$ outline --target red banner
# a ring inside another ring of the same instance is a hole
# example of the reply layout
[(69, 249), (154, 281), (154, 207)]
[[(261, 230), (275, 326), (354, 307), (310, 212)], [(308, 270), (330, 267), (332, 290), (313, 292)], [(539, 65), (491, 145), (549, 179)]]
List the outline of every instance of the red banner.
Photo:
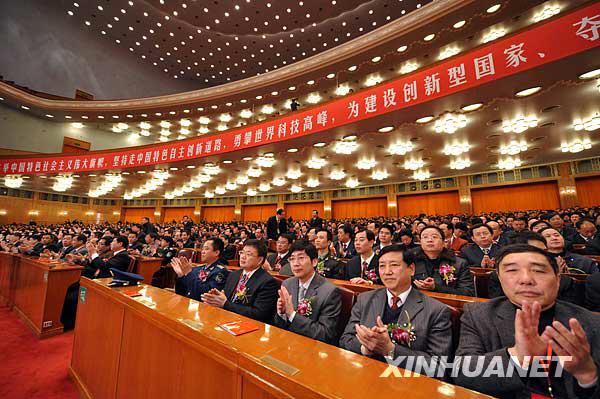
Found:
[(232, 130), (223, 134), (131, 149), (71, 156), (64, 155), (34, 158), (0, 159), (0, 174), (62, 173), (131, 168), (188, 160), (250, 148), (316, 133), (415, 105), (485, 84), (594, 48), (600, 44), (600, 3), (596, 3), (552, 21), (537, 25), (533, 28), (508, 38), (502, 39), (432, 67), (302, 112), (294, 112), (287, 116), (247, 127)]

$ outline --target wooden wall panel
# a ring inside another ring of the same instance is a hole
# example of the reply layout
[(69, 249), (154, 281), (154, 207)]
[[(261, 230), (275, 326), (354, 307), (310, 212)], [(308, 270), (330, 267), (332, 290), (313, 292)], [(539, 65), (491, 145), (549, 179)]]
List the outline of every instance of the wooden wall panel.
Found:
[(146, 207), (144, 208), (123, 208), (124, 216), (124, 221), (129, 222), (140, 223), (143, 216), (144, 217), (148, 217), (151, 222), (155, 222), (155, 215), (154, 217), (155, 208), (151, 207)]
[(458, 191), (446, 192), (398, 196), (397, 201), (398, 213), (400, 217), (406, 216), (417, 215), (424, 213), (428, 215), (443, 215), (460, 213), (460, 204)]
[(585, 207), (597, 206), (600, 205), (600, 176), (595, 176), (593, 177), (577, 179), (576, 182), (576, 188), (577, 194), (579, 201), (579, 205)]
[(293, 203), (285, 204), (284, 208), (286, 212), (286, 217), (291, 217), (295, 220), (309, 220), (312, 216), (312, 211), (316, 209), (319, 213), (319, 215), (322, 219), (324, 216), (324, 207), (323, 202), (319, 201), (317, 202), (313, 202)]
[(387, 216), (387, 198), (367, 198), (369, 199), (364, 199), (342, 200), (332, 201), (332, 217), (336, 219), (355, 218), (368, 217)]
[(242, 205), (242, 221), (257, 221), (266, 222), (269, 217), (275, 215), (277, 208), (277, 204), (263, 204), (259, 205)]
[(201, 208), (201, 219), (210, 222), (217, 222), (232, 221), (234, 218), (234, 206), (224, 206), (210, 207), (206, 206)]
[(555, 209), (560, 207), (558, 188), (557, 183), (553, 181), (548, 182), (496, 187), (490, 188), (472, 189), (471, 192), (473, 208), (474, 213), (502, 211), (527, 210), (536, 210)]
[[(61, 223), (67, 220), (72, 220), (76, 219), (88, 223), (94, 223), (98, 220), (101, 222), (107, 221), (116, 223), (119, 219), (119, 215), (113, 215), (113, 212), (120, 210), (117, 206), (111, 206), (84, 204), (78, 204), (59, 202), (10, 197), (0, 197), (0, 210), (6, 211), (5, 215), (0, 215), (0, 224), (13, 223), (26, 223), (30, 221), (34, 221), (45, 224), (52, 223)], [(31, 210), (39, 211), (39, 215), (28, 215)], [(87, 212), (94, 212), (89, 216)], [(60, 213), (67, 211), (66, 215)]]
[(180, 222), (184, 216), (188, 216), (188, 217), (193, 220), (195, 207), (168, 207), (166, 208), (162, 208), (162, 218), (163, 222), (167, 223), (173, 220)]

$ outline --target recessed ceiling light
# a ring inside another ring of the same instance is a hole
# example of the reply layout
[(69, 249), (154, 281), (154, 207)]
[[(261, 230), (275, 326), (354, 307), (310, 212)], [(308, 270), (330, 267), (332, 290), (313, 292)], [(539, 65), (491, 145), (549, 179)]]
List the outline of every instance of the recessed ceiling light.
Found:
[(485, 11), (488, 13), (493, 13), (499, 10), (501, 6), (501, 4), (497, 4), (490, 7)]
[(456, 22), (453, 26), (453, 28), (458, 29), (462, 27), (466, 24), (466, 21), (464, 20), (463, 20)]
[(223, 160), (222, 163), (226, 164), (230, 164), (234, 161), (228, 160)]
[(30, 108), (24, 105), (22, 105), (21, 108), (25, 110), (29, 110)]
[(476, 110), (482, 107), (484, 105), (481, 103), (475, 103), (473, 104), (472, 104), (461, 107), (462, 110), (468, 112)]
[(296, 87), (295, 86), (291, 86), (288, 88), (291, 92), (292, 91), (296, 90)]
[(403, 52), (407, 50), (408, 46), (404, 45), (402, 46), (400, 46), (397, 50), (397, 52)]
[(324, 142), (317, 142), (319, 143), (315, 143), (313, 146), (318, 148), (326, 146), (326, 143)]
[(241, 158), (245, 161), (249, 161), (253, 159), (252, 157), (249, 156)]
[(426, 41), (430, 41), (434, 39), (435, 38), (435, 34), (430, 34), (424, 37), (425, 42)]
[(54, 116), (50, 114), (46, 114), (45, 116), (49, 118), (54, 118)]
[(179, 169), (176, 167), (175, 167), (168, 168), (172, 171), (176, 171)]
[(538, 87), (533, 87), (520, 91), (515, 94), (518, 97), (524, 97), (535, 94), (541, 90), (541, 87), (537, 86)]
[(600, 69), (596, 69), (591, 71), (590, 71), (583, 74), (579, 75), (579, 79), (591, 79), (595, 78), (600, 77)]
[(357, 70), (357, 66), (355, 65), (351, 66), (348, 68), (348, 72), (349, 71), (353, 72)]
[(328, 79), (331, 79), (335, 77), (336, 75), (335, 73), (331, 73), (326, 76)]
[(382, 133), (384, 133), (392, 131), (395, 128), (392, 126), (384, 126), (386, 127), (379, 128), (378, 131)]
[(188, 165), (187, 168), (189, 169), (193, 169), (197, 166), (192, 165)]
[(357, 136), (355, 135), (347, 135), (349, 136), (344, 136), (343, 139), (344, 140), (348, 141), (352, 141), (357, 139)]
[(312, 85), (316, 82), (314, 80), (310, 80), (306, 83), (309, 85)]
[(144, 174), (147, 172), (143, 170), (141, 170), (136, 172), (139, 174)]
[(435, 118), (432, 116), (426, 116), (421, 118), (420, 118), (416, 120), (416, 123), (422, 124), (427, 123), (433, 120)]
[(298, 149), (297, 148), (291, 148), (286, 151), (290, 153), (294, 153), (298, 152)]
[(376, 63), (380, 61), (381, 61), (382, 57), (380, 56), (375, 56), (377, 57), (373, 57), (371, 60), (372, 62)]

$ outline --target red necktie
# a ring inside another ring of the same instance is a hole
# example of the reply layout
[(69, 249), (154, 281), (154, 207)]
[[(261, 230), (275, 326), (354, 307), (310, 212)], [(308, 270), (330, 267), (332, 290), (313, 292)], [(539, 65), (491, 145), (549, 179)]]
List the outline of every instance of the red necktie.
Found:
[(400, 301), (401, 300), (400, 297), (396, 296), (392, 296), (392, 304), (391, 309), (393, 310), (397, 310), (399, 308), (398, 304)]
[(365, 261), (362, 262), (362, 267), (361, 274), (362, 278), (365, 278), (367, 267), (368, 269), (368, 263)]
[(281, 261), (281, 256), (278, 255), (276, 259), (275, 265), (279, 265)]

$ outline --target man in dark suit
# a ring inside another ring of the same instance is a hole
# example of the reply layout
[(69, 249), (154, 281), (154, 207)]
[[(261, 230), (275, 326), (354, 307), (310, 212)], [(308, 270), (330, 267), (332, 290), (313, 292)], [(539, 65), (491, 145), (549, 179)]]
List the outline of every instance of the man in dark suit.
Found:
[(471, 228), (471, 234), (474, 244), (463, 247), (459, 256), (467, 261), (468, 266), (487, 268), (493, 268), (494, 264), (495, 258), (500, 250), (500, 247), (492, 242), (493, 232), (492, 228), (489, 225), (477, 224)]
[(600, 236), (597, 235), (597, 230), (594, 222), (588, 219), (582, 219), (576, 222), (577, 234), (572, 237), (572, 245), (578, 244), (584, 246), (582, 254), (587, 255), (592, 255), (596, 256), (600, 255)]
[(181, 232), (181, 239), (183, 242), (183, 248), (195, 248), (195, 243), (193, 239), (191, 237), (191, 231), (185, 230)]
[(321, 229), (316, 232), (314, 244), (317, 250), (318, 254), (316, 269), (317, 273), (327, 278), (340, 279), (344, 279), (344, 264), (337, 259), (335, 257), (330, 251), (331, 244), (333, 236), (330, 230)]
[(267, 323), (272, 322), (276, 307), (279, 285), (275, 279), (261, 267), (266, 259), (267, 249), (264, 244), (251, 238), (245, 244), (240, 254), (239, 262), (241, 269), (230, 273), (226, 281), (224, 290), (213, 289), (201, 296), (203, 302), (212, 306), (218, 307), (257, 320)]
[[(291, 235), (287, 234), (281, 234), (277, 240), (276, 245), (276, 250), (278, 251), (267, 256), (267, 260), (265, 266), (267, 270), (281, 271), (289, 263), (288, 260), (290, 256), (290, 246), (292, 245), (293, 239)], [(284, 275), (293, 275), (287, 273)], [(291, 269), (289, 271), (291, 274)]]
[(310, 221), (310, 227), (315, 227), (313, 228), (319, 229), (323, 228), (323, 219), (319, 217), (319, 213), (317, 210), (313, 210), (312, 213), (312, 217)]
[(143, 244), (138, 238), (137, 234), (133, 232), (131, 232), (127, 235), (128, 243), (127, 250), (142, 252), (143, 248)]
[(338, 258), (346, 259), (350, 259), (356, 255), (356, 251), (353, 240), (352, 242), (353, 232), (351, 227), (349, 224), (345, 224), (338, 227), (337, 234), (338, 239), (334, 247), (336, 254)]
[(277, 313), (273, 322), (275, 326), (333, 345), (337, 345), (337, 325), (339, 316), (341, 312), (341, 295), (339, 289), (315, 271), (318, 256), (316, 248), (311, 244), (303, 240), (298, 240), (290, 247), (290, 265), (295, 276), (284, 281), (279, 292), (279, 298), (277, 302)]
[(221, 253), (224, 247), (224, 243), (220, 238), (212, 237), (204, 242), (201, 252), (201, 266), (192, 267), (191, 263), (186, 257), (174, 258), (171, 261), (172, 268), (178, 276), (175, 286), (175, 292), (180, 295), (188, 297), (197, 300), (201, 300), (201, 295), (213, 289), (222, 290), (225, 285), (226, 279), (229, 274), (229, 270), (221, 264)]
[(547, 251), (556, 258), (561, 273), (588, 274), (593, 274), (599, 271), (598, 263), (589, 257), (570, 252), (565, 247), (565, 238), (555, 229), (551, 227), (542, 229), (539, 233), (546, 241)]
[[(45, 251), (50, 252), (55, 252), (55, 253), (59, 251), (58, 246), (54, 242), (54, 236), (51, 234), (43, 234), (41, 237), (41, 241), (39, 241), (32, 246), (20, 246), (19, 251), (28, 255), (40, 257), (41, 253)], [(35, 235), (32, 237), (35, 241), (40, 240), (39, 235)]]
[(155, 226), (151, 223), (149, 218), (148, 217), (144, 217), (142, 218), (141, 227), (141, 232), (146, 235), (153, 233), (157, 234), (158, 232)]
[(361, 230), (355, 234), (355, 247), (358, 254), (348, 261), (345, 270), (345, 280), (350, 280), (350, 282), (358, 284), (380, 284), (378, 262), (378, 258), (373, 251), (373, 247), (375, 240), (375, 234), (370, 230)]
[(280, 234), (287, 233), (287, 222), (285, 218), (285, 210), (280, 208), (276, 210), (276, 215), (270, 217), (267, 222), (267, 239), (277, 240)]
[(585, 293), (585, 304), (586, 308), (594, 312), (600, 312), (600, 273), (596, 273), (586, 278)]
[(127, 252), (127, 248), (129, 244), (129, 240), (124, 236), (117, 236), (111, 242), (110, 246), (113, 256), (105, 260), (100, 257), (96, 245), (90, 242), (87, 243), (88, 256), (90, 259), (90, 263), (86, 267), (82, 273), (82, 276), (90, 278), (104, 278), (112, 276), (110, 269), (113, 268), (126, 272), (130, 263), (130, 258)]
[[(524, 244), (517, 244), (505, 247), (497, 259), (497, 271), (505, 296), (482, 303), (469, 303), (465, 305), (461, 323), (460, 343), (456, 352), (456, 356), (470, 356), (471, 365), (482, 362), (482, 374), (494, 362), (493, 369), (505, 371), (512, 367), (512, 376), (499, 377), (496, 370), (484, 379), (481, 375), (465, 375), (463, 366), (458, 372), (455, 382), (465, 387), (498, 397), (507, 398), (586, 398), (599, 397), (598, 373), (600, 361), (600, 318), (580, 307), (557, 299), (560, 280), (558, 266), (554, 258), (542, 249)], [(550, 365), (548, 374), (540, 368), (543, 361)], [(562, 365), (557, 365), (556, 356), (570, 357), (569, 361), (563, 358)]]
[(467, 240), (454, 236), (454, 226), (449, 223), (441, 223), (439, 226), (444, 234), (444, 240), (446, 248), (453, 250), (455, 254), (460, 252), (463, 247), (469, 244)]
[[(452, 351), (451, 313), (447, 306), (423, 294), (411, 287), (411, 279), (414, 274), (414, 266), (411, 252), (405, 252), (400, 245), (395, 244), (384, 248), (381, 252), (379, 263), (380, 274), (385, 288), (370, 291), (360, 294), (352, 310), (352, 314), (340, 341), (341, 348), (380, 360), (393, 361), (401, 356), (422, 356), (429, 364), (432, 356), (450, 356)], [(398, 367), (412, 369), (405, 359), (397, 363)], [(403, 328), (407, 334), (400, 338), (397, 328)]]
[(427, 226), (421, 231), (420, 236), (421, 247), (413, 250), (415, 261), (414, 285), (417, 289), (439, 292), (470, 296), (475, 296), (474, 283), (465, 260), (461, 258), (456, 257), (453, 252), (444, 246), (443, 233), (437, 226)]

